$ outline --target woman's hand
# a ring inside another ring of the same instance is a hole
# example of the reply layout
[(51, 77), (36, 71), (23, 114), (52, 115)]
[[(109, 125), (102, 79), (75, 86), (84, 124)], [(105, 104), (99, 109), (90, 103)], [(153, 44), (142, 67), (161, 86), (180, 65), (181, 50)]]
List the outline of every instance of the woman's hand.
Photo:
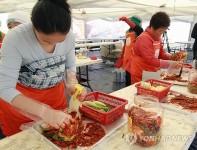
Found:
[(178, 61), (166, 60), (162, 60), (161, 58), (160, 63), (160, 68), (167, 69), (171, 68), (172, 69), (177, 69), (181, 68), (182, 64), (183, 66), (183, 61)]
[(51, 108), (43, 107), (42, 114), (41, 112), (41, 117), (44, 121), (46, 123), (57, 129), (61, 128), (59, 127), (64, 128), (65, 124), (70, 124), (70, 119), (71, 121), (72, 117), (71, 115), (60, 110), (56, 110)]
[(127, 18), (123, 16), (124, 17), (119, 18), (119, 21), (125, 21), (129, 19)]
[(183, 65), (183, 61), (170, 61), (170, 63), (169, 68), (174, 69), (180, 69)]
[(76, 99), (80, 100), (78, 101), (83, 101), (84, 100), (87, 93), (87, 92), (86, 88), (79, 84), (75, 84), (75, 85), (69, 87), (68, 89), (71, 95), (74, 95)]
[(133, 28), (137, 25), (129, 19), (125, 17), (122, 17), (118, 19), (121, 21), (125, 21), (130, 27), (131, 28)]

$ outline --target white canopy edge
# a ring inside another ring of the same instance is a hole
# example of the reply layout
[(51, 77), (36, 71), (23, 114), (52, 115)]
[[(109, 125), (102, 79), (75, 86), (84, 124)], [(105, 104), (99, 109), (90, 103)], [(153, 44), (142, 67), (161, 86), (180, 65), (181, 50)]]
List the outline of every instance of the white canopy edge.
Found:
[[(70, 5), (72, 9), (72, 14), (74, 18), (83, 20), (104, 19), (113, 21), (114, 20), (118, 20), (119, 17), (123, 16), (130, 17), (134, 15), (138, 16), (144, 20), (149, 20), (152, 15), (156, 12), (159, 11), (163, 11), (167, 13), (171, 16), (173, 20), (177, 20), (187, 22), (191, 22), (195, 21), (193, 16), (197, 14), (197, 0), (67, 0)], [(30, 12), (32, 8), (37, 1), (38, 0), (1, 0), (0, 3), (0, 12), (2, 13), (11, 12), (18, 9), (26, 10)]]

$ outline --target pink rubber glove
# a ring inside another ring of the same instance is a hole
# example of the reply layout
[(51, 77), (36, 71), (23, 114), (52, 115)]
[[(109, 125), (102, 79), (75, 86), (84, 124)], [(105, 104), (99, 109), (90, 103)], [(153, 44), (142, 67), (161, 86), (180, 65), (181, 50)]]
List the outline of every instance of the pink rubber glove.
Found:
[(129, 19), (125, 17), (121, 17), (120, 19), (119, 17), (119, 21), (124, 21), (132, 28), (133, 28), (137, 25)]
[(124, 17), (120, 17), (119, 20), (120, 21), (125, 21), (129, 18), (127, 18), (123, 16)]

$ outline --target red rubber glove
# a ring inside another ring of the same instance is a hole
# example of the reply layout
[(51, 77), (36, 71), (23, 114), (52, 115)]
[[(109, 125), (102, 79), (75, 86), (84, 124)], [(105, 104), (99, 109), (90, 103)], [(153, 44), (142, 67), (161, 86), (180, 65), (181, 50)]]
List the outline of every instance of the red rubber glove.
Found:
[(137, 25), (129, 19), (123, 16), (124, 17), (119, 18), (119, 21), (124, 21), (132, 28), (133, 28)]

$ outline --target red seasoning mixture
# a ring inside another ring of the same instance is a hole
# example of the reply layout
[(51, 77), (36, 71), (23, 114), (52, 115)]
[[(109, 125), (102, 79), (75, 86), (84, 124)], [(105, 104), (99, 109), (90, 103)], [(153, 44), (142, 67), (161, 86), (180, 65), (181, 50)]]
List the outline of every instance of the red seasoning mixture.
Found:
[(129, 131), (130, 131), (136, 134), (137, 139), (136, 140), (136, 144), (141, 145), (139, 146), (147, 147), (155, 145), (160, 141), (161, 131), (162, 120), (162, 116), (154, 112), (147, 111), (137, 107), (133, 106), (134, 107), (131, 107), (128, 114), (130, 123), (129, 126)]
[(173, 99), (172, 97), (171, 100), (170, 99), (169, 103), (177, 104), (183, 107), (183, 109), (191, 110), (193, 111), (197, 111), (197, 98), (191, 97), (185, 96), (187, 95), (180, 94), (178, 95), (173, 93), (169, 93), (169, 95), (174, 95)]
[(175, 75), (168, 75), (164, 77), (163, 76), (163, 80), (169, 80), (181, 82), (188, 82), (188, 80), (183, 80), (182, 77), (178, 76), (174, 74)]
[(69, 128), (67, 125), (64, 129), (60, 128), (62, 129), (49, 128), (45, 129), (42, 128), (43, 130), (42, 134), (53, 143), (60, 147), (61, 148), (77, 148), (78, 146), (83, 147), (87, 147), (92, 145), (99, 141), (101, 138), (105, 136), (105, 132), (103, 128), (100, 124), (94, 122), (88, 123), (83, 123), (83, 121), (79, 121), (77, 124), (74, 120), (73, 124), (72, 122)]

